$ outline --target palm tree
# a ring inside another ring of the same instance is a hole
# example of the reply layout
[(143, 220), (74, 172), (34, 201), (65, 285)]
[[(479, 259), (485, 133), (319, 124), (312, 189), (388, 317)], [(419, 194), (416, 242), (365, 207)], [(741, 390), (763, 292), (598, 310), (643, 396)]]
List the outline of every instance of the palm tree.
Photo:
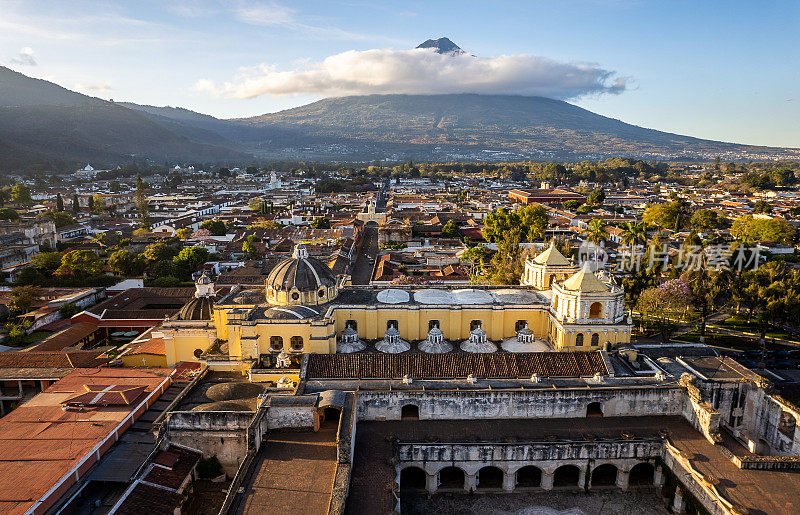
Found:
[(606, 223), (599, 219), (592, 219), (589, 223), (587, 228), (583, 232), (587, 240), (595, 245), (595, 261), (597, 261), (597, 247), (607, 240), (608, 234), (605, 230)]

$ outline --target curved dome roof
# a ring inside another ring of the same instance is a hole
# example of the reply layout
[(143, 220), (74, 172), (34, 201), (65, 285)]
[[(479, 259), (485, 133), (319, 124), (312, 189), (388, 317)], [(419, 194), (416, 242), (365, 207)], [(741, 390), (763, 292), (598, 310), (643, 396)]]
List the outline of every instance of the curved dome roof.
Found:
[(212, 320), (214, 303), (210, 297), (196, 297), (182, 307), (178, 314), (178, 320), (192, 320), (196, 321), (207, 320)]
[(294, 250), (293, 256), (282, 261), (275, 266), (269, 274), (266, 281), (266, 286), (281, 291), (289, 291), (295, 289), (302, 292), (307, 291), (314, 291), (322, 287), (327, 287), (335, 285), (336, 279), (329, 267), (315, 258), (309, 256), (304, 245), (298, 244)]

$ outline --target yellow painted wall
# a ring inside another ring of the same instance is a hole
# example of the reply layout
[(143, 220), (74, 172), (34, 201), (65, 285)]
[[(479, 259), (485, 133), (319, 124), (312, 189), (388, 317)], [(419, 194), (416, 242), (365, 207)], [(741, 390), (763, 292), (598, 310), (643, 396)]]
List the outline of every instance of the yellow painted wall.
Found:
[(168, 367), (166, 355), (152, 354), (143, 354), (127, 355), (127, 354), (120, 357), (122, 362), (125, 367), (141, 367), (164, 368)]

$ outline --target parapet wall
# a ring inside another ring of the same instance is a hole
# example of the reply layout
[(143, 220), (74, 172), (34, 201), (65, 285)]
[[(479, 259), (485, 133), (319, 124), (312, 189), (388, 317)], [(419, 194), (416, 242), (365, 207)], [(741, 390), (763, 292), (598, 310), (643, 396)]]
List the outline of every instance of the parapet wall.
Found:
[(604, 416), (683, 415), (686, 396), (681, 387), (664, 387), (620, 388), (591, 386), (586, 388), (532, 389), (495, 391), (491, 390), (468, 390), (428, 391), (416, 390), (360, 391), (357, 396), (357, 415), (359, 420), (400, 420), (403, 406), (413, 405), (418, 408), (420, 419), (498, 419), (521, 418), (576, 418), (585, 417), (590, 404), (598, 402)]

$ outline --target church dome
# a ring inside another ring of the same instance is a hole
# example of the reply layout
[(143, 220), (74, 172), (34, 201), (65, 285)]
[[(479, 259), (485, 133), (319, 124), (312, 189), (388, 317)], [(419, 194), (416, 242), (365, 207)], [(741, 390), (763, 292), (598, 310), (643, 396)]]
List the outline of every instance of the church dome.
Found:
[(182, 307), (178, 314), (178, 320), (185, 320), (200, 321), (203, 320), (212, 320), (214, 302), (210, 297), (196, 297)]
[(293, 256), (278, 263), (269, 274), (266, 280), (267, 294), (268, 301), (274, 304), (289, 304), (300, 303), (321, 304), (336, 296), (336, 279), (329, 267), (320, 261), (310, 256), (304, 245), (298, 244), (294, 248)]

